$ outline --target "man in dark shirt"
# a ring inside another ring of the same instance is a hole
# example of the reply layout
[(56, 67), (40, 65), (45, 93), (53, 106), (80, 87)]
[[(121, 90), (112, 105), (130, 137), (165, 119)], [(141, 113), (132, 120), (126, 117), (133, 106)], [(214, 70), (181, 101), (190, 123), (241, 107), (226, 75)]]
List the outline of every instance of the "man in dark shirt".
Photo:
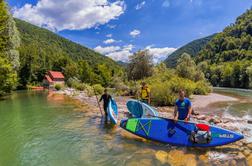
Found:
[(107, 89), (106, 90), (105, 88), (104, 93), (101, 97), (99, 101), (100, 103), (103, 99), (103, 106), (105, 114), (106, 119), (108, 115), (107, 110), (109, 102), (112, 97), (108, 94)]

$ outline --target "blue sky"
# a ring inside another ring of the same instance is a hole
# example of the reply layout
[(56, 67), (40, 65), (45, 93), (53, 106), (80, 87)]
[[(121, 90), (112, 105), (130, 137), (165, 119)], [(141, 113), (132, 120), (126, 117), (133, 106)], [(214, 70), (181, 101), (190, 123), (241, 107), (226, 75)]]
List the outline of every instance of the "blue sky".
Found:
[(128, 56), (139, 49), (149, 49), (150, 53), (153, 54), (155, 61), (163, 60), (165, 58), (179, 47), (195, 39), (201, 38), (223, 30), (228, 25), (234, 22), (236, 18), (252, 6), (251, 0), (39, 0), (7, 0), (12, 9), (14, 16), (53, 31), (64, 37), (93, 49), (116, 60), (120, 60), (127, 61)]

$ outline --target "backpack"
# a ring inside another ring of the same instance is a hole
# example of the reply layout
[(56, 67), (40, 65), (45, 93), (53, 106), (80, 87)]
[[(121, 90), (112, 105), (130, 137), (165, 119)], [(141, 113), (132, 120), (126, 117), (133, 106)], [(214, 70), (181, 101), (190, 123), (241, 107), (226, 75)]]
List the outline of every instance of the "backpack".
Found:
[(196, 128), (192, 131), (190, 136), (189, 139), (192, 143), (202, 144), (206, 144), (210, 143), (212, 139), (211, 135), (210, 126), (209, 126), (205, 124), (196, 124), (195, 127)]

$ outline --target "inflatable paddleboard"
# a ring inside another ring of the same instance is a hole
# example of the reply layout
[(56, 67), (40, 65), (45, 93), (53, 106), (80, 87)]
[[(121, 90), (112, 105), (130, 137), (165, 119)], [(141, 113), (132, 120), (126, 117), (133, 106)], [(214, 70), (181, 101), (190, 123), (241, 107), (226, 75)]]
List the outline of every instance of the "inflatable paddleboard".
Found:
[[(121, 120), (120, 126), (124, 129), (136, 135), (150, 140), (157, 141), (162, 143), (174, 145), (178, 146), (197, 147), (211, 147), (220, 146), (234, 142), (244, 138), (241, 134), (214, 126), (209, 126), (205, 124), (196, 124), (195, 123), (179, 121), (175, 123), (173, 119), (157, 118), (132, 118), (128, 119)], [(200, 138), (195, 136), (202, 136), (201, 141), (198, 141)], [(201, 126), (202, 129), (200, 129), (196, 126)], [(198, 131), (204, 129), (205, 131)]]
[(109, 101), (108, 110), (107, 109), (110, 120), (113, 124), (117, 124), (118, 114), (118, 110), (117, 105), (114, 99), (112, 99)]
[(134, 117), (138, 118), (143, 117), (148, 117), (148, 115), (153, 116), (158, 116), (158, 112), (153, 108), (147, 104), (142, 102), (138, 100), (134, 100), (132, 99), (128, 101), (126, 105), (127, 105), (128, 110), (133, 116)]

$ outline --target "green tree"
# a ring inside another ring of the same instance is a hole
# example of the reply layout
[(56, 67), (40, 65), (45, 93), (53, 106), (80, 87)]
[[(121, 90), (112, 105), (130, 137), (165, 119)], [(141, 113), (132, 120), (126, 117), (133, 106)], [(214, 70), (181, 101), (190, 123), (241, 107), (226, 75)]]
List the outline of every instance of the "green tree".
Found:
[(87, 61), (83, 60), (81, 60), (78, 65), (79, 71), (79, 76), (81, 81), (87, 83), (93, 83), (95, 79), (96, 75), (95, 77), (95, 74), (90, 66)]
[(68, 78), (79, 77), (78, 73), (77, 75), (76, 72), (79, 73), (77, 71), (79, 70), (77, 65), (74, 63), (68, 63), (64, 69), (63, 68), (64, 72), (63, 72), (65, 77), (65, 81), (66, 80), (70, 79)]
[(19, 66), (19, 53), (17, 50), (17, 49), (20, 45), (20, 41), (19, 34), (14, 21), (8, 10), (6, 3), (2, 0), (0, 2), (0, 52), (4, 53), (4, 54), (11, 63), (12, 64), (14, 69), (17, 70), (18, 70)]
[(179, 76), (183, 78), (186, 78), (191, 80), (196, 81), (204, 80), (204, 76), (203, 72), (199, 69), (197, 67), (195, 63), (189, 54), (185, 53), (183, 53), (181, 57), (178, 61), (177, 68), (176, 66), (176, 71)]
[(20, 43), (19, 35), (12, 17), (9, 13), (8, 8), (4, 1), (2, 0), (0, 2), (0, 96), (2, 96), (6, 94), (11, 92), (12, 89), (16, 87), (17, 81), (17, 77), (16, 70), (18, 70), (19, 66), (19, 52), (16, 50)]
[(139, 51), (137, 52), (133, 55), (128, 58), (130, 58), (130, 62), (128, 65), (127, 72), (128, 70), (128, 79), (131, 80), (139, 80), (144, 78), (147, 77), (151, 76), (153, 73), (153, 64), (152, 57), (147, 50), (143, 51)]
[(15, 86), (17, 82), (17, 76), (12, 66), (8, 61), (7, 59), (2, 56), (4, 55), (0, 55), (0, 97), (7, 94), (11, 92), (11, 91)]
[(251, 64), (248, 68), (247, 66), (246, 72), (249, 78), (249, 88), (252, 88), (252, 66)]
[(102, 79), (100, 83), (101, 85), (105, 86), (105, 87), (109, 85), (112, 79), (112, 71), (110, 70), (109, 69), (107, 65), (103, 64), (99, 64), (97, 67), (96, 74), (98, 74), (101, 78)]
[(194, 80), (194, 76), (196, 72), (196, 65), (194, 61), (192, 60), (190, 55), (186, 53), (183, 53), (181, 57), (178, 61), (176, 69), (177, 72), (180, 77), (185, 78), (192, 80)]

